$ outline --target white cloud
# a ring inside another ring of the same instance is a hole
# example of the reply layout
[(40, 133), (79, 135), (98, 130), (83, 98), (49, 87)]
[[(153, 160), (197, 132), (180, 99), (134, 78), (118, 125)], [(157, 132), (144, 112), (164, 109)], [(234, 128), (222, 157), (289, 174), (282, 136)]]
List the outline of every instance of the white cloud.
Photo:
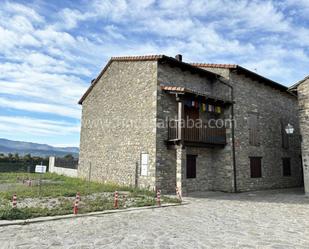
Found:
[(60, 105), (50, 104), (40, 103), (28, 101), (12, 100), (5, 98), (0, 97), (0, 106), (4, 107), (5, 108), (11, 108), (15, 109), (28, 111), (33, 112), (44, 113), (55, 114), (55, 115), (67, 117), (79, 119), (81, 115), (79, 108), (71, 108), (66, 106)]
[(192, 19), (188, 18), (182, 19), (178, 19), (174, 18), (168, 19), (158, 17), (155, 17), (144, 20), (143, 22), (145, 30), (147, 30), (157, 34), (157, 35), (171, 37), (180, 37), (184, 38), (186, 36), (191, 32), (195, 30), (195, 24)]
[[(0, 88), (2, 93), (17, 95), (34, 98), (38, 101), (39, 98), (44, 102), (48, 101), (63, 104), (70, 106), (75, 106), (78, 100), (87, 87), (81, 79), (73, 74), (70, 75), (69, 69), (61, 68), (61, 62), (58, 69), (58, 66), (43, 65), (44, 61), (33, 61), (32, 56), (24, 60), (29, 61), (30, 65), (25, 63), (21, 64), (10, 63), (0, 64)], [(35, 63), (40, 63), (36, 65)]]
[(20, 14), (25, 16), (29, 18), (34, 22), (44, 22), (44, 17), (43, 17), (37, 13), (34, 9), (22, 4), (10, 2), (5, 2), (5, 4), (3, 6), (5, 10), (6, 11), (15, 14)]
[(3, 51), (12, 49), (17, 45), (18, 41), (18, 37), (15, 33), (0, 26), (0, 38), (1, 36), (0, 43), (1, 49), (3, 49)]
[(80, 131), (80, 125), (72, 125), (71, 123), (63, 122), (57, 121), (59, 122), (49, 120), (30, 118), (26, 117), (4, 116), (0, 116), (0, 132), (6, 132), (12, 134), (25, 133), (36, 136), (66, 135), (78, 132)]
[(107, 25), (109, 26), (104, 27), (104, 31), (107, 33), (103, 35), (106, 35), (109, 39), (113, 40), (114, 39), (119, 39), (124, 40), (125, 38), (125, 36), (121, 34), (122, 30), (119, 30), (116, 26), (112, 25)]
[[(136, 1), (132, 0), (92, 0), (81, 1), (74, 5), (58, 8), (57, 1), (46, 4), (40, 1), (28, 2), (24, 4), (5, 1), (0, 7), (0, 102), (8, 108), (48, 113), (79, 118), (79, 108), (76, 103), (89, 85), (89, 80), (97, 75), (110, 56), (149, 54), (166, 54), (172, 56), (182, 52), (185, 61), (194, 61), (242, 64), (252, 70), (257, 69), (259, 73), (286, 84), (291, 84), (308, 72), (309, 56), (307, 46), (309, 42), (309, 30), (307, 26), (308, 1), (277, 1), (239, 0), (235, 1), (225, 0), (163, 0), (159, 1), (149, 0)], [(28, 131), (35, 132), (35, 128), (27, 127)], [(7, 120), (5, 128), (10, 129)]]
[(41, 44), (37, 39), (32, 36), (28, 34), (24, 34), (26, 35), (21, 36), (20, 43), (21, 45), (28, 46), (32, 46), (39, 47)]

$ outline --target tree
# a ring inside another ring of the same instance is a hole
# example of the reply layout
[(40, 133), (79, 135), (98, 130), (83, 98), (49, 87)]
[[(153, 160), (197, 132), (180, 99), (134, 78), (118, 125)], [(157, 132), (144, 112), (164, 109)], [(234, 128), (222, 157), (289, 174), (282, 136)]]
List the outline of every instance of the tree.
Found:
[(12, 153), (8, 153), (8, 159), (11, 160), (12, 160), (13, 156), (13, 154)]
[(64, 158), (69, 160), (73, 160), (75, 158), (71, 155), (73, 154), (68, 154), (64, 156)]
[(17, 160), (19, 160), (19, 154), (17, 153), (14, 154), (14, 159)]
[(32, 157), (31, 158), (31, 154), (25, 154), (24, 156), (24, 160), (29, 161), (31, 161)]

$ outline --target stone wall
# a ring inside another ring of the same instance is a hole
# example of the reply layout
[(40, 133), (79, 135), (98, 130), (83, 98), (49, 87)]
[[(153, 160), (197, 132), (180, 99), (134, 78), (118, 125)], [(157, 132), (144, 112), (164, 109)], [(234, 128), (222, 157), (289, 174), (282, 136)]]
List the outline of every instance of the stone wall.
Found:
[[(236, 124), (235, 133), (237, 180), (238, 191), (244, 191), (273, 188), (280, 188), (300, 186), (302, 182), (301, 162), (300, 157), (299, 120), (297, 114), (297, 99), (288, 93), (277, 90), (260, 82), (255, 81), (250, 78), (227, 69), (217, 68), (204, 68), (207, 70), (219, 74), (227, 80), (234, 87), (234, 97), (235, 103), (234, 108)], [(250, 113), (256, 113), (258, 116), (260, 146), (251, 146), (249, 143), (249, 134), (248, 117)], [(281, 120), (283, 120), (287, 123), (290, 122), (295, 128), (295, 134), (289, 138), (289, 149), (282, 149)], [(250, 178), (250, 164), (249, 157), (262, 157), (262, 178)], [(291, 157), (292, 177), (283, 176), (282, 167), (282, 157)]]
[[(193, 179), (186, 179), (186, 173), (184, 169), (184, 173), (182, 186), (184, 191), (198, 191), (213, 190), (232, 191), (233, 183), (232, 173), (231, 144), (230, 130), (228, 130), (227, 140), (228, 144), (223, 148), (203, 148), (185, 147), (185, 154), (193, 154), (197, 155), (197, 177)], [(183, 71), (177, 68), (159, 64), (158, 67), (158, 85), (165, 85), (182, 86), (219, 97), (229, 97), (228, 89), (220, 83), (216, 82), (212, 82), (208, 79), (197, 74), (193, 74), (187, 71)], [(157, 129), (157, 186), (167, 192), (174, 192), (176, 184), (176, 153), (175, 149), (168, 149), (166, 143), (168, 132), (166, 127), (162, 127)], [(158, 120), (167, 120), (167, 118), (177, 118), (177, 103), (175, 97), (164, 92), (158, 87), (158, 105), (157, 110), (158, 116)], [(230, 110), (226, 108), (224, 116), (230, 117)], [(200, 117), (204, 119), (204, 113), (200, 113)], [(221, 85), (221, 91), (218, 90)], [(186, 167), (185, 162), (183, 166)]]
[(77, 177), (77, 169), (66, 168), (60, 167), (55, 166), (55, 157), (49, 157), (49, 166), (48, 171), (52, 173), (55, 173), (61, 175), (72, 177)]
[(308, 196), (309, 194), (309, 79), (308, 79), (298, 86), (298, 88), (299, 112), (300, 120), (300, 124), (302, 139), (302, 151), (303, 165), (304, 179), (305, 191)]
[[(273, 188), (279, 188), (301, 186), (301, 168), (299, 130), (299, 122), (297, 112), (297, 99), (289, 93), (280, 91), (244, 76), (236, 73), (231, 73), (230, 78), (230, 82), (234, 87), (235, 112), (236, 126), (235, 130), (236, 152), (237, 180), (238, 190), (242, 191)], [(258, 123), (259, 129), (258, 134), (260, 146), (251, 146), (249, 143), (249, 132), (248, 117), (250, 113), (256, 113), (258, 116)], [(295, 127), (295, 134), (289, 139), (290, 144), (288, 149), (282, 149), (281, 120), (284, 120), (285, 124), (290, 123)], [(262, 178), (250, 178), (250, 168), (249, 157), (262, 157)], [(282, 157), (291, 157), (291, 166), (292, 176), (283, 176)]]
[[(231, 93), (229, 88), (216, 80), (211, 81), (206, 77), (153, 61), (133, 61), (127, 62), (113, 61), (109, 67), (83, 103), (80, 154), (78, 173), (79, 177), (88, 178), (89, 174), (92, 180), (133, 185), (152, 189), (156, 187), (165, 192), (174, 193), (177, 180), (181, 178), (184, 190), (191, 191), (218, 190), (232, 192), (234, 184), (231, 128), (227, 130), (227, 143), (226, 147), (208, 148), (201, 148), (189, 147), (178, 149), (168, 149), (166, 143), (168, 130), (166, 124), (168, 118), (177, 118), (177, 103), (175, 97), (162, 91), (160, 85), (169, 85), (186, 87), (201, 92), (229, 99)], [(290, 139), (290, 149), (282, 149), (281, 132), (281, 119), (290, 122), (296, 129), (296, 135), (299, 134), (297, 112), (297, 100), (293, 96), (252, 80), (245, 76), (232, 73), (227, 69), (208, 69), (215, 71), (226, 78), (234, 87), (236, 130), (235, 128), (236, 147), (237, 184), (240, 191), (299, 186), (301, 182), (300, 142), (297, 135)], [(260, 146), (249, 146), (249, 136), (248, 117), (250, 113), (258, 113), (260, 129), (259, 131)], [(192, 154), (197, 155), (197, 177), (193, 179), (185, 179), (186, 171), (179, 168), (179, 159), (184, 160), (183, 167), (185, 168), (185, 154)], [(249, 160), (251, 156), (262, 156), (262, 178), (254, 179), (250, 177), (250, 167)], [(143, 152), (149, 154), (149, 167), (147, 176), (140, 176), (140, 156)], [(291, 157), (292, 177), (282, 177), (282, 157)], [(231, 107), (227, 107), (221, 118), (231, 118)]]
[[(84, 101), (82, 107), (82, 121), (80, 151), (80, 158), (78, 172), (79, 177), (87, 178), (90, 172), (92, 180), (104, 182), (115, 182), (119, 184), (134, 185), (137, 183), (140, 187), (151, 188), (155, 187), (156, 167), (156, 118), (157, 70), (157, 61), (135, 61), (125, 62), (113, 61), (99, 81)], [(148, 176), (140, 176), (140, 157), (141, 153), (149, 153), (149, 161)]]

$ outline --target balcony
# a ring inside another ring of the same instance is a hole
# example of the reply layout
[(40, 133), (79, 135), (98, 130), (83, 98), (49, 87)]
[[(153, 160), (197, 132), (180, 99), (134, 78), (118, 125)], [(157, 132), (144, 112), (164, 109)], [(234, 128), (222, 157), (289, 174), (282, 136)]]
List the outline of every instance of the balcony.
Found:
[(178, 142), (183, 141), (184, 144), (188, 146), (192, 146), (205, 147), (219, 145), (217, 146), (222, 146), (226, 145), (226, 128), (209, 128), (203, 127), (195, 128), (188, 128), (186, 127), (178, 128), (177, 125), (169, 123), (168, 130), (168, 144), (174, 144)]

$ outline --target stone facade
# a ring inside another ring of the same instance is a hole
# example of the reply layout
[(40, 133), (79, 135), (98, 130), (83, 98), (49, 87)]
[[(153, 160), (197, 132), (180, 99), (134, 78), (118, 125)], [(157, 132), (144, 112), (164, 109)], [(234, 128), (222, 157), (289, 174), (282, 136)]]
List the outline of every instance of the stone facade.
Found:
[[(156, 119), (157, 69), (157, 65), (156, 61), (146, 61), (124, 62), (113, 61), (95, 86), (83, 102), (82, 107), (82, 122), (80, 148), (80, 158), (78, 170), (78, 175), (83, 178), (88, 178), (90, 174), (91, 180), (106, 182), (115, 182), (120, 184), (133, 185), (137, 184), (142, 187), (149, 188), (155, 186), (156, 172)], [(149, 154), (149, 163), (148, 176), (144, 177), (139, 175), (140, 155), (144, 152)]]
[[(227, 142), (225, 146), (205, 147), (195, 147), (179, 144), (172, 147), (167, 146), (168, 129), (165, 124), (168, 119), (177, 119), (179, 105), (174, 95), (168, 94), (161, 89), (161, 85), (185, 87), (203, 93), (226, 99), (232, 100), (232, 89), (221, 81), (225, 79), (233, 88), (234, 100), (234, 110), (236, 123), (235, 132), (235, 153), (237, 186), (239, 191), (299, 186), (301, 182), (300, 140), (291, 138), (289, 149), (282, 149), (280, 121), (284, 120), (293, 124), (298, 134), (297, 99), (290, 94), (255, 81), (243, 75), (236, 74), (228, 69), (206, 69), (217, 73), (216, 77), (210, 77), (182, 68), (155, 60), (146, 60), (143, 56), (143, 60), (127, 61), (112, 61), (102, 76), (83, 101), (81, 140), (80, 149), (80, 164), (78, 170), (79, 176), (85, 178), (89, 177), (93, 180), (133, 185), (151, 189), (158, 188), (165, 192), (175, 193), (175, 186), (180, 187), (183, 192), (214, 190), (230, 192), (234, 191), (234, 174), (232, 132), (231, 126), (226, 129)], [(248, 117), (249, 113), (257, 113), (259, 118), (259, 126), (260, 146), (249, 146), (249, 138)], [(249, 159), (252, 155), (262, 157), (262, 178), (250, 178)], [(196, 164), (196, 178), (186, 179), (186, 154), (197, 155)], [(291, 158), (292, 175), (288, 177), (282, 175), (282, 159), (285, 157)], [(141, 175), (141, 153), (147, 153), (149, 157), (148, 171), (147, 175)], [(222, 119), (232, 119), (232, 105), (226, 105), (223, 113), (216, 117)], [(207, 120), (211, 117), (207, 114), (200, 112), (200, 119)]]
[[(182, 169), (182, 188), (183, 192), (200, 191), (212, 190), (233, 191), (232, 162), (230, 129), (228, 132), (227, 145), (223, 148), (198, 148), (192, 147), (178, 148), (177, 151), (181, 150), (183, 155)], [(223, 98), (229, 98), (229, 89), (224, 85), (217, 81), (213, 82), (206, 78), (189, 72), (190, 71), (183, 71), (178, 68), (163, 64), (158, 64), (158, 85), (163, 85), (182, 86), (193, 89), (199, 92), (212, 95)], [(167, 139), (167, 128), (157, 128), (157, 168), (159, 177), (157, 183), (158, 187), (168, 192), (173, 192), (177, 184), (175, 168), (176, 163), (175, 151), (172, 149), (167, 149), (165, 142)], [(167, 94), (158, 88), (158, 101), (157, 105), (158, 115), (158, 120), (177, 119), (177, 103), (174, 96)], [(190, 154), (197, 155), (196, 174), (196, 178), (190, 179), (186, 179), (185, 158), (185, 154)], [(230, 111), (228, 108), (223, 114), (230, 118)], [(200, 111), (200, 119), (207, 119), (204, 114)]]
[(309, 194), (309, 78), (307, 77), (306, 79), (299, 84), (297, 88), (299, 104), (299, 110), (300, 124), (302, 139), (302, 151), (303, 167), (304, 179), (305, 191), (308, 196)]
[[(289, 93), (280, 91), (264, 85), (259, 82), (255, 82), (247, 78), (243, 75), (232, 73), (230, 77), (235, 90), (235, 112), (236, 126), (235, 133), (236, 145), (237, 184), (240, 191), (268, 188), (277, 188), (299, 186), (301, 183), (301, 163), (300, 156), (299, 123), (297, 113), (297, 99)], [(258, 117), (259, 133), (260, 146), (250, 146), (248, 142), (249, 138), (248, 115), (251, 113), (256, 113)], [(250, 178), (249, 157), (257, 157), (262, 157), (262, 178), (258, 178), (254, 179)], [(289, 146), (286, 150), (282, 147), (281, 120), (286, 125), (289, 123), (295, 127), (295, 132), (293, 136), (289, 138)], [(291, 176), (283, 176), (282, 158), (291, 158)]]
[[(302, 185), (301, 155), (299, 133), (299, 121), (297, 113), (297, 100), (294, 96), (287, 92), (281, 91), (257, 81), (229, 69), (218, 69), (206, 68), (217, 73), (218, 73), (228, 80), (234, 89), (235, 129), (236, 170), (237, 174), (237, 191), (244, 191), (275, 188), (296, 187)], [(260, 142), (258, 146), (253, 146), (249, 144), (249, 129), (248, 118), (251, 113), (257, 114), (259, 129), (258, 134)], [(250, 178), (250, 157), (262, 157), (262, 178)], [(289, 145), (286, 149), (282, 147), (282, 129), (281, 124), (282, 120), (286, 125), (289, 123), (295, 127), (295, 131), (293, 135), (289, 137)], [(291, 158), (291, 176), (283, 176), (282, 158)]]

